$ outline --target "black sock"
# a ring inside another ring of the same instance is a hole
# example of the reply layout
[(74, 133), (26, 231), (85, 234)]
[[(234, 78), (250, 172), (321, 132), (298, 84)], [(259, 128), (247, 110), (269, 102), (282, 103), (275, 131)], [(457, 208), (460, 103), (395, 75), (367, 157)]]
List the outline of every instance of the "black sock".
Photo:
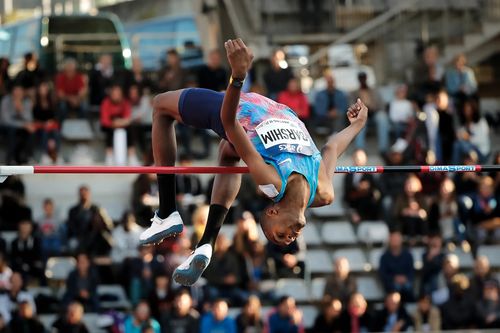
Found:
[(176, 189), (175, 174), (158, 174), (157, 177), (159, 196), (159, 203), (158, 216), (163, 219), (168, 217), (172, 213), (177, 210), (176, 205)]
[(206, 226), (203, 234), (197, 246), (198, 247), (205, 244), (211, 244), (212, 248), (214, 248), (216, 239), (223, 223), (228, 212), (227, 208), (221, 205), (215, 204), (210, 205), (208, 217)]

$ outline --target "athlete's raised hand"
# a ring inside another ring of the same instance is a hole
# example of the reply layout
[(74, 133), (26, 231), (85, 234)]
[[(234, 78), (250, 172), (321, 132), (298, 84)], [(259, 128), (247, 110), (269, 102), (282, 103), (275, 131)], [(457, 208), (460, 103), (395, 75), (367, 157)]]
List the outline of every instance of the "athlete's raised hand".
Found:
[(254, 56), (250, 49), (246, 46), (242, 40), (238, 38), (239, 39), (229, 40), (224, 44), (226, 50), (229, 63), (231, 67), (232, 73), (232, 77), (240, 79), (244, 79), (251, 65)]
[(351, 124), (359, 124), (360, 126), (364, 126), (367, 120), (368, 114), (368, 109), (364, 103), (358, 98), (356, 102), (348, 108), (347, 115), (348, 119)]

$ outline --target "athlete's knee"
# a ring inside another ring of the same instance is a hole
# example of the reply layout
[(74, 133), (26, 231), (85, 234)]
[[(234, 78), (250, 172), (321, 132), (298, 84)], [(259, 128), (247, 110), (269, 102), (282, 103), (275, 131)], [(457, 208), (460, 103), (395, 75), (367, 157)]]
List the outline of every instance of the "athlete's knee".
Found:
[(320, 206), (324, 206), (332, 204), (335, 198), (334, 192), (333, 189), (329, 189), (318, 193), (319, 197), (319, 204)]

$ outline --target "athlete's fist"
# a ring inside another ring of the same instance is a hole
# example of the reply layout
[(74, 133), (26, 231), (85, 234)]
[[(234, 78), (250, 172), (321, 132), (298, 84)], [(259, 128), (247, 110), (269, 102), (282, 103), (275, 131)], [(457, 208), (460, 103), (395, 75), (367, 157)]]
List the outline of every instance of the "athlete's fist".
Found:
[(250, 49), (246, 46), (242, 40), (238, 38), (239, 39), (229, 40), (224, 44), (227, 53), (227, 57), (232, 71), (232, 77), (240, 79), (244, 79), (250, 67), (254, 56)]
[(348, 108), (347, 115), (348, 119), (351, 124), (358, 124), (362, 126), (364, 126), (367, 120), (368, 114), (368, 109), (364, 103), (358, 98), (356, 102)]

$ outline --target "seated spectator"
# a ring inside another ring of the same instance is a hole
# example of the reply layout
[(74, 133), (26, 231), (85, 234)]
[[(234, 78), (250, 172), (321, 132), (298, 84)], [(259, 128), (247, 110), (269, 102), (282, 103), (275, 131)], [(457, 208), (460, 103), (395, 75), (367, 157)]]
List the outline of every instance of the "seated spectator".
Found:
[(84, 75), (77, 70), (77, 63), (75, 59), (71, 58), (67, 58), (64, 62), (62, 71), (56, 75), (55, 84), (59, 109), (59, 119), (62, 123), (67, 117), (69, 112), (75, 112), (79, 117), (83, 118), (86, 112), (85, 99), (87, 93), (87, 89)]
[(44, 265), (42, 261), (42, 253), (41, 242), (39, 238), (33, 234), (33, 223), (28, 220), (24, 220), (19, 223), (18, 232), (18, 236), (13, 241), (11, 247), (11, 257), (12, 255), (11, 263), (13, 269), (22, 273), (26, 278), (30, 277), (40, 281), (43, 277), (43, 271)]
[(137, 177), (132, 186), (132, 207), (137, 223), (142, 227), (147, 227), (151, 224), (150, 220), (159, 204), (158, 187), (157, 185), (156, 174), (142, 174)]
[(477, 90), (477, 83), (474, 72), (471, 68), (466, 66), (467, 60), (464, 54), (460, 54), (455, 57), (454, 63), (454, 67), (447, 70), (445, 80), (446, 84), (446, 88), (449, 94), (460, 102), (460, 100), (466, 97), (471, 96), (476, 94)]
[(283, 91), (278, 94), (277, 102), (283, 104), (287, 106), (294, 111), (301, 120), (305, 122), (310, 119), (310, 109), (308, 100), (306, 95), (302, 92), (299, 79), (295, 78), (290, 78), (287, 84), (287, 89)]
[(462, 106), (461, 119), (461, 126), (457, 131), (457, 140), (454, 142), (453, 147), (452, 164), (460, 164), (462, 156), (466, 153), (472, 150), (476, 152), (479, 159), (479, 163), (483, 164), (487, 161), (491, 152), (491, 145), (489, 133), (489, 126), (485, 118), (481, 117), (478, 102), (474, 97), (466, 100)]
[(448, 301), (442, 305), (441, 312), (442, 310), (442, 330), (456, 330), (473, 328), (476, 320), (475, 309), (475, 303), (469, 291), (469, 280), (464, 274), (457, 274), (451, 279), (450, 292), (450, 296)]
[[(494, 179), (495, 185), (495, 194), (498, 196), (500, 196), (500, 172), (498, 171), (494, 171), (489, 174), (492, 179)], [(500, 151), (497, 151), (493, 159), (493, 160), (492, 164), (496, 165), (500, 165)]]
[(144, 328), (151, 326), (155, 333), (161, 333), (160, 325), (157, 320), (156, 320), (150, 316), (150, 309), (146, 301), (140, 301), (136, 306), (133, 315), (129, 315), (125, 321), (124, 326), (124, 333), (142, 333)]
[(228, 316), (228, 304), (223, 299), (218, 299), (213, 302), (211, 307), (211, 311), (202, 316), (201, 321), (200, 328), (200, 332), (205, 333), (236, 333), (237, 331), (236, 323), (234, 319)]
[(63, 164), (62, 160), (58, 155), (60, 144), (60, 127), (56, 115), (55, 105), (52, 90), (50, 86), (51, 82), (43, 81), (38, 84), (35, 97), (35, 103), (33, 107), (33, 115), (37, 138), (42, 156), (40, 160), (41, 164)]
[(445, 73), (444, 67), (439, 58), (439, 50), (436, 45), (431, 45), (424, 48), (420, 59), (418, 59), (412, 71), (412, 76), (413, 88), (416, 100), (422, 105), (426, 96), (430, 93), (439, 89), (442, 85), (443, 78)]
[(54, 333), (64, 333), (68, 332), (77, 333), (90, 333), (84, 322), (83, 323), (84, 307), (80, 303), (76, 302), (71, 302), (66, 309), (66, 314), (60, 317), (52, 324), (52, 328)]
[(169, 277), (164, 274), (157, 274), (154, 278), (154, 289), (150, 293), (147, 300), (150, 307), (152, 309), (151, 312), (152, 317), (159, 321), (162, 315), (170, 309), (172, 300)]
[[(398, 197), (400, 196), (408, 175), (401, 173), (395, 173), (391, 174), (387, 173), (383, 173), (379, 178), (379, 184), (382, 195), (382, 203), (383, 219), (386, 221), (391, 221), (394, 204)], [(394, 144), (387, 156), (387, 164), (393, 166), (399, 166), (404, 165), (405, 162), (403, 154), (404, 150)]]
[(214, 300), (221, 297), (229, 300), (232, 305), (240, 306), (244, 303), (248, 295), (245, 289), (245, 283), (248, 279), (245, 272), (237, 253), (231, 250), (231, 242), (225, 235), (220, 234), (217, 239), (214, 253), (210, 263), (203, 276), (207, 279), (207, 293), (210, 300)]
[(144, 157), (151, 150), (151, 146), (148, 142), (148, 134), (150, 135), (152, 127), (152, 99), (148, 92), (143, 89), (142, 90), (138, 84), (133, 84), (128, 89), (128, 99), (131, 105), (131, 135), (134, 137), (133, 140), (137, 145)]
[(373, 318), (369, 311), (367, 311), (367, 303), (364, 297), (361, 293), (355, 293), (351, 295), (348, 306), (346, 310), (346, 324), (345, 331), (356, 333), (361, 332), (368, 332), (372, 322)]
[(430, 294), (438, 289), (438, 280), (443, 266), (443, 262), (445, 258), (445, 254), (443, 250), (443, 240), (440, 234), (433, 234), (429, 236), (427, 247), (422, 256), (422, 261), (423, 265), (421, 271), (420, 295), (421, 294), (425, 295)]
[(0, 122), (3, 126), (6, 136), (7, 145), (6, 158), (6, 164), (26, 164), (32, 156), (33, 150), (33, 139), (35, 128), (33, 120), (32, 105), (32, 101), (26, 94), (22, 86), (16, 84), (12, 89), (11, 93), (2, 99), (0, 109)]
[(207, 64), (201, 65), (197, 73), (198, 87), (208, 89), (216, 91), (222, 91), (227, 88), (228, 80), (228, 75), (227, 70), (223, 67), (221, 55), (219, 49), (214, 49), (209, 52), (207, 60)]
[(131, 212), (125, 212), (119, 225), (113, 229), (112, 234), (113, 243), (112, 254), (113, 260), (117, 262), (121, 262), (124, 258), (130, 257), (136, 254), (137, 248), (139, 245), (139, 236), (144, 229), (139, 226), (136, 222), (135, 217)]
[(265, 71), (263, 79), (264, 79), (265, 89), (268, 93), (268, 97), (276, 101), (279, 93), (285, 90), (290, 79), (294, 77), (291, 69), (287, 64), (285, 59), (286, 55), (283, 51), (278, 49), (274, 51), (270, 59), (270, 67)]
[(265, 260), (264, 245), (259, 239), (258, 227), (253, 215), (246, 210), (237, 221), (236, 230), (233, 240), (233, 247), (240, 259), (242, 267), (246, 267), (249, 275), (250, 283), (248, 287), (252, 290), (258, 290), (258, 282), (262, 280), (267, 274), (267, 270), (265, 266)]
[[(465, 172), (463, 173), (456, 173), (453, 178), (454, 183), (456, 188), (456, 193), (459, 205), (465, 196), (470, 197), (476, 192), (480, 179), (482, 174), (473, 172)], [(461, 164), (466, 165), (476, 165), (479, 163), (477, 153), (471, 151), (463, 155)]]
[(392, 128), (396, 139), (402, 137), (404, 138), (410, 124), (414, 120), (415, 116), (415, 108), (411, 101), (407, 97), (408, 92), (408, 88), (404, 83), (396, 88), (395, 99), (390, 102), (389, 109), (389, 118), (391, 122)]
[(337, 132), (344, 128), (348, 104), (348, 99), (346, 93), (336, 88), (335, 78), (332, 72), (328, 71), (324, 75), (327, 86), (325, 90), (320, 91), (316, 94), (314, 108), (314, 123), (315, 127), (327, 127), (328, 133)]
[(268, 259), (268, 263), (271, 259), (272, 266), (269, 272), (277, 278), (303, 278), (304, 276), (305, 262), (304, 264), (305, 257), (306, 245), (303, 237), (299, 237), (293, 242), (286, 246), (280, 246), (268, 241), (266, 245), (266, 252)]
[(280, 333), (284, 332), (289, 333), (296, 332), (300, 333), (304, 333), (304, 329), (302, 320), (303, 318), (303, 314), (296, 306), (295, 300), (289, 296), (284, 296), (279, 299), (277, 307), (270, 313), (268, 319), (266, 323), (266, 332), (273, 333)]
[(12, 80), (9, 75), (9, 71), (8, 70), (10, 66), (9, 59), (5, 57), (0, 57), (0, 98), (2, 98), (7, 94), (10, 89), (12, 82)]
[(262, 332), (264, 328), (264, 323), (262, 319), (262, 312), (260, 299), (256, 295), (251, 295), (248, 299), (243, 308), (240, 314), (236, 317), (237, 333), (243, 333)]
[(147, 298), (154, 288), (154, 275), (162, 273), (163, 269), (162, 265), (154, 255), (154, 247), (139, 246), (138, 249), (139, 253), (139, 257), (130, 258), (124, 262), (123, 269), (124, 274), (122, 276), (123, 280), (122, 283), (127, 286), (127, 290), (132, 304), (137, 304), (142, 299)]
[(434, 153), (438, 162), (443, 163), (450, 163), (452, 157), (453, 145), (456, 138), (454, 124), (453, 113), (454, 113), (447, 91), (441, 90), (439, 92), (435, 93), (432, 101), (423, 106), (423, 110), (426, 116), (426, 125), (429, 149)]
[[(473, 245), (476, 247), (488, 240), (496, 241), (500, 240), (500, 206), (498, 203), (500, 202), (500, 198), (495, 196), (494, 182), (492, 178), (488, 176), (481, 177), (477, 191), (472, 196), (472, 206), (468, 212), (468, 217), (470, 221), (468, 228), (473, 241)], [(472, 250), (475, 254), (475, 249)]]
[(37, 220), (37, 224), (42, 236), (42, 253), (45, 259), (51, 256), (56, 256), (60, 254), (62, 250), (63, 227), (61, 221), (57, 215), (54, 205), (54, 201), (50, 198), (45, 198), (43, 201), (43, 205), (42, 209), (43, 213)]
[(130, 70), (125, 70), (123, 77), (123, 81), (124, 91), (130, 91), (130, 87), (134, 85), (138, 86), (140, 91), (149, 90), (154, 89), (152, 80), (147, 76), (144, 70), (142, 62), (139, 56), (132, 56), (132, 64)]
[(111, 55), (107, 54), (102, 54), (99, 58), (98, 62), (93, 69), (89, 72), (89, 101), (92, 106), (99, 106), (102, 102), (108, 93), (113, 81), (115, 78), (115, 72), (113, 66), (113, 59)]
[(105, 210), (92, 202), (90, 189), (84, 185), (79, 187), (79, 202), (69, 210), (68, 219), (66, 223), (68, 246), (71, 251), (78, 251), (96, 255), (108, 255), (112, 245), (111, 232), (113, 224)]
[(12, 319), (18, 317), (19, 313), (19, 304), (25, 302), (29, 304), (31, 312), (36, 313), (36, 306), (32, 294), (25, 290), (24, 282), (22, 276), (19, 272), (16, 272), (11, 275), (9, 282), (11, 287), (2, 294), (0, 296), (0, 314), (7, 324)]
[(34, 95), (34, 91), (36, 86), (46, 75), (45, 70), (40, 67), (39, 59), (36, 53), (32, 52), (28, 52), (23, 55), (24, 61), (22, 70), (18, 73), (14, 80), (15, 84), (20, 84), (27, 92), (31, 99)]
[[(344, 178), (344, 200), (351, 210), (350, 215), (351, 221), (356, 224), (364, 220), (374, 220), (378, 219), (379, 215), (381, 194), (373, 175), (368, 173), (348, 173)], [(367, 160), (367, 156), (365, 151), (357, 148), (352, 155), (353, 162), (355, 166), (366, 166)]]
[(31, 220), (32, 218), (32, 212), (30, 207), (26, 205), (25, 190), (24, 184), (20, 176), (11, 175), (2, 183), (0, 183), (0, 197), (1, 201), (0, 208), (0, 217), (1, 221), (0, 226), (0, 230), (11, 231), (17, 231), (19, 222), (26, 219)]
[(422, 189), (422, 185), (418, 177), (414, 175), (409, 175), (405, 183), (404, 189), (404, 193), (398, 197), (394, 205), (394, 219), (396, 224), (396, 228), (401, 229), (404, 236), (408, 237), (410, 244), (416, 244), (422, 237), (426, 236), (428, 232), (427, 207), (425, 199), (421, 194)]
[(175, 49), (171, 49), (166, 52), (166, 57), (165, 66), (161, 68), (158, 74), (158, 90), (162, 92), (176, 90), (181, 89), (186, 87), (187, 79), (187, 73), (182, 67), (180, 55), (178, 53)]
[(83, 305), (88, 312), (97, 312), (99, 309), (99, 301), (97, 293), (97, 287), (99, 283), (99, 277), (96, 269), (92, 265), (89, 256), (84, 253), (79, 253), (76, 258), (76, 269), (70, 273), (66, 281), (66, 294), (65, 292), (63, 303), (66, 304), (76, 301)]
[(414, 298), (413, 293), (414, 279), (415, 275), (413, 258), (411, 253), (403, 247), (403, 242), (401, 233), (398, 231), (394, 231), (390, 233), (388, 244), (388, 247), (381, 257), (379, 267), (379, 274), (386, 293), (399, 292), (404, 301), (412, 301)]
[(371, 331), (378, 332), (400, 332), (408, 330), (413, 324), (412, 320), (401, 301), (401, 295), (397, 292), (388, 292), (385, 298), (384, 308), (378, 311), (375, 315)]
[(181, 333), (199, 332), (199, 327), (200, 315), (192, 306), (193, 304), (191, 296), (188, 291), (184, 289), (180, 289), (177, 293), (173, 301), (173, 305), (170, 311), (162, 314), (161, 321), (162, 333), (168, 333), (172, 332)]
[(483, 294), (479, 301), (477, 301), (476, 306), (476, 311), (479, 321), (480, 321), (479, 326), (480, 328), (491, 329), (496, 329), (500, 328), (500, 307), (499, 286), (498, 281), (494, 280), (486, 280), (483, 286)]
[(27, 301), (21, 301), (18, 305), (19, 308), (18, 312), (18, 316), (14, 318), (10, 321), (9, 326), (11, 332), (18, 332), (41, 333), (45, 333), (45, 329), (43, 325), (35, 316), (35, 312), (33, 308), (33, 304)]
[(454, 182), (449, 178), (445, 178), (441, 184), (439, 189), (439, 193), (438, 197), (434, 199), (429, 210), (429, 229), (433, 232), (439, 232), (442, 236), (445, 242), (452, 242), (463, 241), (465, 228), (459, 219), (458, 210), (458, 205), (456, 201), (455, 186)]
[(101, 128), (105, 134), (106, 152), (106, 165), (112, 165), (119, 162), (114, 159), (114, 143), (115, 130), (122, 129), (126, 131), (126, 139), (128, 162), (129, 165), (139, 165), (139, 163), (136, 154), (132, 136), (130, 132), (131, 117), (132, 113), (130, 103), (124, 98), (122, 89), (119, 84), (113, 84), (110, 88), (109, 96), (105, 98), (101, 104), (100, 115)]
[(335, 332), (341, 332), (346, 330), (347, 323), (347, 319), (342, 311), (342, 304), (340, 300), (334, 298), (326, 301), (322, 306), (322, 310), (315, 319), (313, 327), (311, 331), (312, 333)]
[(488, 257), (484, 256), (479, 256), (475, 258), (474, 267), (474, 271), (472, 276), (470, 279), (470, 291), (475, 301), (478, 301), (482, 299), (483, 295), (484, 286), (487, 281), (495, 281), (496, 279), (491, 271)]
[(8, 266), (7, 257), (6, 259), (6, 254), (2, 252), (0, 252), (0, 293), (3, 293), (11, 289), (11, 285), (10, 281), (13, 274), (13, 273), (12, 269)]
[(341, 301), (344, 306), (348, 306), (347, 305), (352, 294), (354, 294), (357, 290), (357, 283), (354, 277), (350, 273), (350, 267), (348, 259), (344, 257), (339, 257), (335, 259), (334, 268), (334, 273), (327, 278), (323, 294), (326, 299), (337, 299)]
[[(373, 88), (368, 86), (367, 74), (361, 71), (358, 75), (359, 89), (353, 92), (352, 96), (352, 100), (355, 101), (360, 98), (368, 108), (369, 116), (367, 126), (369, 125), (374, 122), (376, 126), (379, 152), (383, 155), (389, 150), (389, 122), (383, 101), (377, 91)], [(366, 127), (355, 137), (355, 144), (356, 148), (365, 149), (367, 127)]]
[(437, 286), (436, 290), (432, 294), (432, 303), (439, 306), (445, 303), (449, 299), (450, 289), (452, 282), (453, 277), (458, 274), (460, 266), (459, 263), (459, 258), (454, 254), (447, 254), (443, 261), (443, 265), (441, 271), (438, 276), (437, 281)]
[(422, 294), (418, 300), (417, 307), (413, 315), (414, 329), (418, 332), (437, 332), (441, 330), (441, 316), (440, 312), (438, 308), (432, 305), (430, 295)]

